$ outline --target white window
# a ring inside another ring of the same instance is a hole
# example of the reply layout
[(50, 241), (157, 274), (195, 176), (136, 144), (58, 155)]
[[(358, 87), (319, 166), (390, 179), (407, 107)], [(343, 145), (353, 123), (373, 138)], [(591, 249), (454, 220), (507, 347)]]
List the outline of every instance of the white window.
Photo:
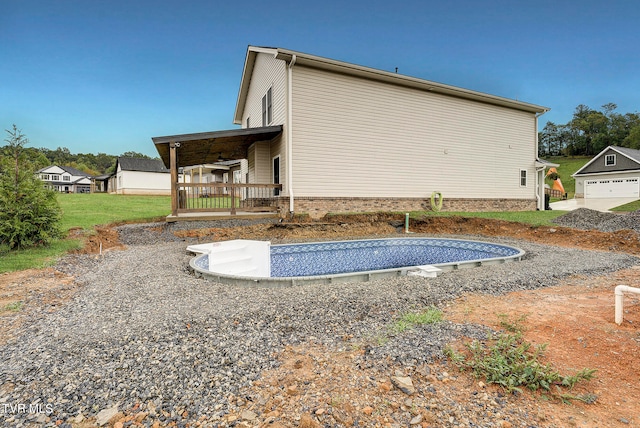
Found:
[(49, 180), (50, 176), (49, 178), (49, 174), (41, 174), (41, 179), (44, 180)]
[(51, 175), (51, 180), (54, 181), (58, 181), (60, 180), (60, 176), (58, 175)]
[(615, 166), (616, 164), (616, 155), (614, 154), (610, 154), (605, 156), (605, 166)]
[(266, 126), (272, 123), (272, 88), (269, 88), (265, 95), (262, 99), (262, 126)]
[(65, 176), (67, 175), (63, 176), (63, 181), (70, 181), (70, 176)]
[(522, 170), (524, 169), (520, 170), (520, 186), (522, 187), (526, 187), (527, 185), (527, 170)]

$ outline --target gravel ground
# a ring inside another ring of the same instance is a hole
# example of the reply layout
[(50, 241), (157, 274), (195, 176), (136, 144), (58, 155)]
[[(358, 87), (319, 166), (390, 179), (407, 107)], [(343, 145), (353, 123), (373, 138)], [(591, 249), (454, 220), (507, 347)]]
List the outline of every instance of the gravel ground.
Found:
[[(495, 294), (554, 285), (561, 278), (574, 274), (601, 274), (637, 264), (637, 258), (627, 255), (546, 246), (508, 239), (491, 240), (523, 248), (527, 253), (521, 262), (451, 272), (434, 279), (408, 277), (362, 283), (272, 289), (231, 287), (196, 278), (188, 271), (187, 241), (179, 240), (169, 233), (177, 227), (194, 227), (184, 224), (171, 225), (157, 224), (124, 226), (119, 229), (127, 250), (107, 252), (102, 258), (75, 256), (61, 261), (57, 269), (75, 275), (84, 286), (74, 300), (53, 313), (42, 314), (26, 323), (19, 338), (7, 344), (0, 352), (0, 404), (48, 405), (53, 413), (7, 412), (0, 414), (0, 422), (7, 426), (54, 426), (59, 419), (65, 427), (70, 418), (95, 416), (100, 411), (117, 405), (124, 410), (138, 404), (164, 425), (173, 421), (179, 426), (196, 419), (205, 426), (214, 426), (231, 410), (227, 398), (255, 380), (261, 371), (275, 366), (274, 354), (288, 345), (304, 344), (310, 340), (336, 350), (351, 346), (343, 338), (352, 336), (351, 343), (360, 343), (381, 333), (394, 320), (389, 316), (432, 305), (438, 305), (471, 291)], [(485, 329), (446, 322), (393, 336), (384, 345), (371, 344), (363, 357), (367, 366), (386, 370), (389, 364), (413, 366), (441, 357), (443, 346), (462, 334), (481, 338)], [(229, 221), (226, 226), (239, 226), (239, 221)]]
[(554, 219), (554, 223), (564, 226), (586, 230), (599, 230), (605, 232), (614, 232), (619, 230), (628, 229), (640, 232), (640, 210), (626, 213), (601, 212), (585, 208), (579, 208)]

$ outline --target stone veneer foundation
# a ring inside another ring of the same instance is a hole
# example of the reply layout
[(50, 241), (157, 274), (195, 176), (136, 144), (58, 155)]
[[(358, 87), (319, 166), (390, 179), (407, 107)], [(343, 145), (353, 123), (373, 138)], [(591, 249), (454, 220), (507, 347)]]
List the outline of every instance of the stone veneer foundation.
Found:
[[(295, 214), (307, 214), (313, 218), (320, 218), (329, 212), (336, 213), (352, 212), (403, 211), (431, 211), (430, 199), (418, 198), (370, 198), (356, 197), (352, 198), (342, 197), (296, 197), (294, 202)], [(456, 199), (449, 199), (445, 197), (443, 201), (442, 211), (476, 212), (481, 211), (531, 211), (536, 210), (536, 201), (519, 199), (468, 199), (464, 198)], [(289, 213), (289, 198), (281, 197), (277, 202), (282, 217), (286, 217)]]

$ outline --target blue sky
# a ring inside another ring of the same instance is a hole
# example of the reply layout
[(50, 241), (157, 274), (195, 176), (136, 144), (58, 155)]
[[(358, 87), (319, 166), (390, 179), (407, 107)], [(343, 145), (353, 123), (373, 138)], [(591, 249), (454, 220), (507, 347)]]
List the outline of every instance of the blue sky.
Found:
[(384, 1), (372, 0), (274, 1), (159, 0), (0, 0), (0, 127), (8, 129), (15, 123), (29, 139), (31, 147), (66, 147), (73, 153), (103, 153), (118, 155), (130, 150), (158, 156), (150, 137), (236, 128), (232, 121), (247, 45), (281, 47), (362, 65), (408, 75), (550, 107), (551, 111), (540, 118), (541, 128), (548, 121), (567, 123), (578, 103), (599, 109), (604, 103), (615, 102), (620, 113), (640, 111), (640, 7), (636, 0), (582, 1), (554, 0), (521, 1), (515, 0)]

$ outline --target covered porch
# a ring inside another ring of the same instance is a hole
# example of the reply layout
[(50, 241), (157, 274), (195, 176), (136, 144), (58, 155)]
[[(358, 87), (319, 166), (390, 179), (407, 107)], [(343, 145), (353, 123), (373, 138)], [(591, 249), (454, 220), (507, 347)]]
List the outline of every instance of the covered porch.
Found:
[(233, 160), (247, 159), (249, 147), (258, 141), (269, 141), (282, 134), (282, 125), (274, 126), (158, 137), (151, 138), (163, 162), (171, 174), (171, 214), (167, 217), (167, 221), (199, 220), (230, 216), (239, 217), (278, 216), (277, 202), (282, 188), (282, 184), (262, 183), (248, 183), (243, 174), (230, 176), (228, 182), (204, 181), (201, 173), (198, 182), (179, 182), (179, 170), (200, 165), (221, 165)]

